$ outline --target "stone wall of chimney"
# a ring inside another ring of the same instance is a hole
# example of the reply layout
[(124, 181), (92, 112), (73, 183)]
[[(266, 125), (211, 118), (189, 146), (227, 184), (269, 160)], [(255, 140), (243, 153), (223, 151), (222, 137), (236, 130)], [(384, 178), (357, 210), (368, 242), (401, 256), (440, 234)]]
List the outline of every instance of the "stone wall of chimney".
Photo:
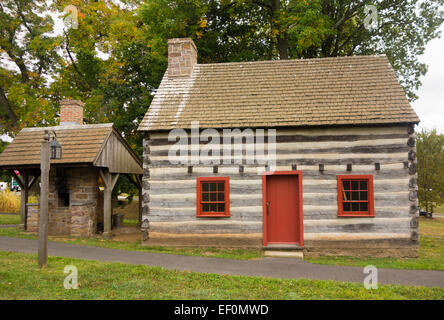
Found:
[[(48, 235), (66, 235), (88, 237), (97, 234), (98, 224), (103, 225), (103, 198), (100, 192), (98, 181), (99, 174), (96, 168), (83, 167), (65, 169), (66, 173), (67, 187), (69, 191), (69, 206), (60, 206), (57, 181), (57, 171), (54, 167), (50, 170), (48, 200)], [(28, 204), (27, 232), (37, 233), (39, 228), (40, 206), (38, 203)]]
[(194, 66), (197, 62), (197, 49), (192, 39), (188, 38), (177, 38), (173, 39), (168, 39), (168, 77), (189, 77), (193, 70)]
[(69, 100), (68, 99), (60, 101), (60, 125), (78, 124), (83, 125), (84, 105), (83, 101), (75, 100)]

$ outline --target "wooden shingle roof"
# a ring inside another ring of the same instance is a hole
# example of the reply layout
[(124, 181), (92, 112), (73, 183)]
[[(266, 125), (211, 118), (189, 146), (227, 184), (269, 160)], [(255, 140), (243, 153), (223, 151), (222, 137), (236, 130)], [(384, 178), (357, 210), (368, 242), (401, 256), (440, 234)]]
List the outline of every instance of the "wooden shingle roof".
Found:
[(336, 125), (363, 125), (409, 123), (418, 123), (419, 119), (409, 103), (386, 56), (362, 56), (252, 62), (208, 64), (196, 64), (190, 77), (169, 77), (167, 71), (146, 115), (138, 128), (142, 131), (157, 130), (167, 130), (175, 128), (191, 128), (191, 121), (198, 121), (201, 128), (313, 126)]
[(112, 124), (94, 124), (92, 125), (67, 125), (48, 127), (24, 128), (19, 133), (0, 155), (0, 168), (9, 168), (14, 169), (22, 167), (40, 167), (40, 160), (41, 144), (43, 140), (45, 130), (49, 130), (52, 139), (53, 136), (52, 131), (56, 132), (57, 140), (62, 146), (62, 159), (58, 160), (51, 160), (51, 165), (90, 165), (100, 167), (107, 167), (112, 172), (135, 174), (142, 174), (143, 172), (141, 161), (128, 144), (114, 128)]

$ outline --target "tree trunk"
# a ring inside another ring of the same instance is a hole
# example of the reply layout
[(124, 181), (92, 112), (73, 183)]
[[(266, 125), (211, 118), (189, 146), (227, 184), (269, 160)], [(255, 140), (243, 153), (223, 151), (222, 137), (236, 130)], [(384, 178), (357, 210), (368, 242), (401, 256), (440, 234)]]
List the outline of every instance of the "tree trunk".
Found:
[(279, 35), (277, 36), (279, 55), (280, 59), (287, 59), (289, 58), (288, 51), (288, 43), (287, 39), (283, 38)]
[(4, 90), (1, 86), (0, 89), (0, 103), (2, 106), (11, 122), (11, 127), (15, 126), (16, 122), (17, 124), (18, 119), (12, 109), (8, 99)]
[(282, 32), (282, 29), (279, 23), (274, 24), (273, 19), (278, 19), (280, 14), (280, 0), (273, 0), (271, 1), (272, 19), (271, 28), (273, 33), (273, 29), (276, 28), (279, 32), (276, 37), (277, 41), (277, 45), (280, 59), (289, 59), (288, 48), (289, 50), (287, 37), (285, 33), (286, 32)]

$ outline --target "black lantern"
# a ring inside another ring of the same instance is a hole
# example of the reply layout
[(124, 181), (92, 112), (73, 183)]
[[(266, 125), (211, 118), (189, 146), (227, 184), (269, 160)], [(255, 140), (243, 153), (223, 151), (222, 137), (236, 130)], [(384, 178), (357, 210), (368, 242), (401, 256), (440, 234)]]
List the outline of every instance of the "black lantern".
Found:
[(51, 152), (50, 159), (61, 159), (62, 157), (62, 148), (59, 142), (57, 141), (55, 132), (54, 131), (54, 136), (51, 142), (50, 143), (50, 148)]

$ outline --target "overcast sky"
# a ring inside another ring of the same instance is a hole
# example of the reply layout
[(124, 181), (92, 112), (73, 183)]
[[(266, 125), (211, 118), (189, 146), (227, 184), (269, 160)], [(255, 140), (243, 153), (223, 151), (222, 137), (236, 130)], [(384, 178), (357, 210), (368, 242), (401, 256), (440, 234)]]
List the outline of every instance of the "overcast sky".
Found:
[(441, 28), (441, 38), (435, 39), (428, 43), (424, 55), (419, 58), (420, 61), (426, 63), (429, 68), (426, 76), (421, 78), (422, 85), (416, 94), (420, 97), (411, 104), (421, 120), (419, 127), (436, 128), (440, 133), (444, 133), (444, 24)]

